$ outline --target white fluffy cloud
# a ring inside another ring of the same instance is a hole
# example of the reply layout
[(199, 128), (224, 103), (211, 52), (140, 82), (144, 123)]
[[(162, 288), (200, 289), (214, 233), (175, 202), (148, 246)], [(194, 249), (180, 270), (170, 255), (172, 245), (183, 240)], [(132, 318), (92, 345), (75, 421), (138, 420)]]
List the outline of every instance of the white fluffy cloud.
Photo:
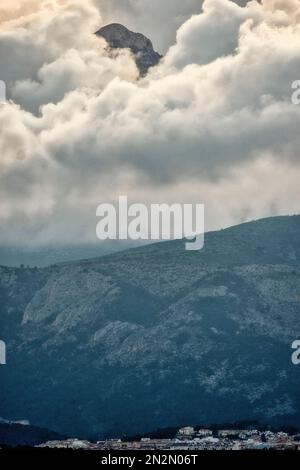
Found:
[(113, 60), (104, 51), (105, 43), (93, 34), (102, 23), (102, 19), (92, 2), (82, 2), (78, 0), (53, 1), (51, 3), (42, 2), (39, 9), (33, 13), (9, 23), (5, 23), (0, 33), (1, 79), (7, 83), (10, 97), (19, 104), (31, 111), (37, 111), (38, 106), (50, 102), (59, 102), (67, 92), (82, 87), (102, 90), (116, 75), (128, 80), (137, 78), (137, 71), (133, 61), (127, 52), (120, 54)]
[[(95, 0), (102, 13), (105, 23), (115, 22), (119, 22), (123, 23), (133, 30), (141, 32), (152, 38), (155, 46), (159, 52), (164, 53), (175, 40), (176, 32), (181, 25), (193, 15), (197, 15), (201, 12), (203, 0), (116, 0)], [(233, 0), (238, 4), (245, 5), (248, 0)]]
[(243, 8), (225, 0), (206, 0), (203, 5), (203, 12), (187, 20), (178, 30), (176, 43), (170, 48), (161, 64), (143, 80), (137, 80), (136, 66), (126, 50), (112, 58), (105, 50), (104, 43), (94, 36), (93, 31), (103, 22), (92, 2), (53, 2), (50, 11), (47, 6), (27, 17), (4, 22), (0, 34), (0, 59), (5, 61), (4, 79), (9, 83), (9, 92), (14, 101), (0, 106), (0, 243), (68, 243), (93, 240), (95, 236), (95, 208), (101, 202), (114, 200), (122, 193), (139, 202), (206, 202), (208, 228), (215, 228), (255, 217), (298, 212), (300, 167), (298, 153), (299, 145), (300, 107), (291, 104), (291, 83), (300, 77), (300, 39), (299, 10), (295, 1), (265, 0), (262, 5), (255, 1)]

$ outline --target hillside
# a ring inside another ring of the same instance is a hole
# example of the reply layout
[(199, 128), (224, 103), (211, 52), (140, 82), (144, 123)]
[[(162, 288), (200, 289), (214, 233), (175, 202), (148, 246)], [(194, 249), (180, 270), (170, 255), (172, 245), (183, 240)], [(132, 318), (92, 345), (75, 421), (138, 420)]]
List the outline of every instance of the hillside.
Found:
[(193, 424), (231, 422), (243, 419), (258, 420), (263, 423), (289, 425), (300, 424), (299, 370), (291, 362), (291, 344), (300, 334), (300, 216), (265, 219), (207, 234), (204, 251), (186, 252), (182, 241), (160, 243), (95, 259), (37, 269), (0, 268), (0, 337), (8, 343), (7, 365), (0, 368), (1, 391), (0, 414), (8, 419), (27, 419), (34, 424), (66, 434), (95, 437), (141, 434), (160, 428)]

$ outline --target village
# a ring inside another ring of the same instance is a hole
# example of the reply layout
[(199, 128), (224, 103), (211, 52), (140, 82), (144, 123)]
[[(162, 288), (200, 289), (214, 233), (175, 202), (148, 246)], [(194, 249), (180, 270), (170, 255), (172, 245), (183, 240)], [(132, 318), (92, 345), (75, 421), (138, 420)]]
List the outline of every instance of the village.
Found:
[(95, 442), (95, 443), (83, 440), (75, 439), (70, 439), (63, 441), (54, 441), (48, 442), (39, 446), (45, 448), (67, 448), (77, 450), (114, 451), (139, 450), (143, 451), (160, 450), (175, 450), (173, 451), (200, 450), (300, 450), (300, 434), (296, 434), (292, 435), (285, 432), (259, 431), (255, 429), (247, 430), (226, 429), (217, 431), (213, 431), (209, 429), (196, 429), (192, 427), (184, 427), (179, 430), (174, 438), (162, 439), (143, 438), (135, 441), (127, 441), (119, 439), (114, 439)]

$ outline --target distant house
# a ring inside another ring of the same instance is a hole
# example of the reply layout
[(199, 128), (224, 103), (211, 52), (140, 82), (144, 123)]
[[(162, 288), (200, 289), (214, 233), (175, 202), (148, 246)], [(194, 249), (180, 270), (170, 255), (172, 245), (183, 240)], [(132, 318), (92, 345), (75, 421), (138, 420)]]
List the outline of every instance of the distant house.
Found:
[(178, 437), (193, 437), (195, 433), (195, 431), (193, 427), (183, 427), (185, 428), (181, 428), (178, 432)]
[(200, 438), (212, 436), (213, 434), (212, 430), (206, 429), (202, 429), (198, 430), (196, 435), (198, 436), (196, 437), (202, 437)]
[(239, 436), (242, 432), (242, 430), (238, 430), (231, 429), (227, 430), (219, 430), (218, 433), (218, 437), (221, 438), (227, 438)]
[(5, 365), (6, 363), (6, 345), (4, 341), (0, 341), (0, 363), (1, 365)]

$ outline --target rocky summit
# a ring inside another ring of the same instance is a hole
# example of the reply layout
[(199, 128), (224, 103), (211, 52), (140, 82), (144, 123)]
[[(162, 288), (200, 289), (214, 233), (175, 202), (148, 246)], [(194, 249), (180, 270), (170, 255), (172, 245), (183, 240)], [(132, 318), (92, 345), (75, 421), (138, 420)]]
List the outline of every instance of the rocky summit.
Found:
[(69, 435), (89, 438), (141, 434), (160, 428), (189, 424), (205, 425), (251, 419), (267, 425), (298, 425), (300, 417), (300, 366), (293, 365), (291, 343), (300, 337), (300, 216), (265, 219), (207, 234), (204, 249), (198, 252), (186, 252), (182, 241), (164, 242), (95, 259), (53, 266), (40, 269), (0, 267), (0, 335), (7, 345), (7, 365), (0, 367), (1, 392), (0, 415), (8, 419), (26, 419), (38, 426)]
[(130, 50), (134, 56), (138, 68), (142, 76), (146, 75), (149, 69), (150, 68), (157, 65), (161, 59), (161, 55), (155, 52), (151, 41), (142, 34), (133, 32), (129, 30), (124, 26), (120, 24), (111, 24), (101, 28), (101, 29), (96, 32), (96, 35), (104, 38), (110, 47), (114, 49), (120, 49), (125, 48)]

